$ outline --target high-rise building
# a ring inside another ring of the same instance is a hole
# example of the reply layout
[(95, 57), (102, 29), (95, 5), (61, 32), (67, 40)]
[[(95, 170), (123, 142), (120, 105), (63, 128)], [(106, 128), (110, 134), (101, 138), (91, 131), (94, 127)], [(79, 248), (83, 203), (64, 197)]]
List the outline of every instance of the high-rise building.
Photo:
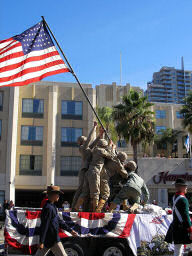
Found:
[(156, 102), (171, 103), (182, 104), (183, 102), (184, 97), (186, 97), (188, 93), (192, 88), (192, 71), (190, 71), (184, 70), (184, 66), (182, 63), (182, 68), (180, 69), (176, 69), (173, 67), (162, 67), (159, 72), (155, 72), (153, 75), (153, 79), (152, 82), (148, 82), (147, 87), (147, 89), (145, 93), (148, 98), (149, 102)]

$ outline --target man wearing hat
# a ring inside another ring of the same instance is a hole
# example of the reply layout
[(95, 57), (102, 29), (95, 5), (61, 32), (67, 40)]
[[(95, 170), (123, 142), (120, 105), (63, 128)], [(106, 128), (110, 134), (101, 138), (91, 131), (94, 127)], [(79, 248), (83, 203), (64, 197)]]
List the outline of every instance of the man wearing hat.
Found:
[(165, 240), (166, 241), (170, 243), (174, 242), (174, 256), (181, 256), (183, 251), (183, 245), (192, 243), (192, 225), (189, 214), (189, 204), (187, 198), (186, 199), (185, 195), (187, 192), (187, 184), (184, 179), (180, 178), (178, 178), (175, 183), (175, 186), (176, 192), (173, 198), (173, 221), (167, 233)]
[(143, 203), (146, 204), (149, 199), (149, 192), (145, 183), (143, 179), (135, 173), (136, 167), (137, 169), (137, 164), (133, 161), (129, 161), (125, 166), (126, 171), (127, 169), (128, 175), (128, 179), (119, 192), (115, 197), (110, 206), (109, 212), (113, 212), (114, 208), (115, 210), (118, 204), (120, 205), (124, 200), (128, 199), (129, 203), (133, 206), (130, 209), (131, 213), (132, 212), (138, 208), (138, 206), (141, 202), (141, 195), (143, 195), (143, 199), (144, 199)]
[(55, 204), (59, 199), (59, 195), (62, 193), (59, 186), (48, 186), (47, 188), (48, 200), (46, 204), (44, 206), (41, 213), (40, 237), (40, 241), (39, 248), (36, 253), (36, 256), (43, 256), (47, 254), (50, 249), (56, 256), (67, 256), (67, 255), (61, 242), (60, 241), (59, 232), (59, 228), (61, 228), (69, 232), (74, 236), (77, 236), (77, 233), (70, 228), (64, 221), (59, 218), (57, 210)]

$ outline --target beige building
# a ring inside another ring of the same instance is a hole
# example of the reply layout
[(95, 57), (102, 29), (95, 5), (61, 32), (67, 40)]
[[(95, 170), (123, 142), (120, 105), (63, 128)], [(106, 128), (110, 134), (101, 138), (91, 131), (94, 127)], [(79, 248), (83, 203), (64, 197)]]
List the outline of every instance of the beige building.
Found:
[[(135, 90), (139, 92), (143, 95), (143, 90), (139, 87), (131, 86), (128, 82), (126, 85), (122, 86), (123, 85), (118, 85), (114, 82), (111, 84), (101, 84), (96, 86), (96, 102), (97, 106), (102, 107), (108, 107), (112, 108), (113, 106), (118, 104), (121, 103), (122, 99), (123, 96), (129, 93), (130, 89), (131, 89)], [(119, 147), (124, 151), (131, 157), (133, 156), (133, 152), (132, 147), (129, 142), (127, 145), (123, 139), (122, 141), (118, 142), (117, 145)], [(140, 145), (138, 148), (138, 155), (141, 156), (143, 155), (142, 147)]]
[[(175, 145), (175, 149), (174, 155), (177, 157), (186, 157), (186, 150), (184, 147), (184, 140), (188, 131), (183, 131), (182, 123), (182, 117), (179, 112), (181, 108), (182, 104), (164, 103), (155, 102), (151, 110), (155, 112), (156, 126), (156, 133), (163, 129), (170, 128), (184, 132), (179, 135)], [(114, 83), (108, 85), (107, 84), (103, 84), (96, 86), (96, 93), (97, 105), (100, 107), (105, 107), (103, 106), (111, 107), (117, 104), (121, 103), (122, 96), (128, 93), (130, 89), (137, 90), (143, 94), (143, 90), (138, 87), (131, 87), (129, 83), (124, 86), (120, 86)], [(165, 145), (161, 148), (159, 144), (158, 146), (154, 144), (145, 148), (141, 145), (138, 146), (138, 156), (141, 157), (145, 155), (151, 156), (155, 156), (159, 154), (167, 156), (171, 152), (168, 152), (168, 145)], [(130, 158), (134, 155), (130, 144), (126, 144), (124, 140), (120, 142), (118, 142), (118, 146), (123, 150), (126, 151)]]
[[(161, 130), (163, 130), (167, 128), (170, 128), (181, 132), (178, 136), (173, 149), (173, 155), (180, 158), (187, 157), (186, 153), (186, 149), (184, 146), (184, 142), (187, 135), (187, 130), (184, 130), (182, 124), (183, 117), (180, 113), (180, 108), (181, 110), (182, 105), (178, 104), (160, 103), (154, 103), (152, 109), (155, 113), (156, 125), (156, 132), (157, 134), (161, 132)], [(162, 154), (166, 156), (170, 155), (172, 150), (168, 149), (169, 145), (157, 146), (159, 145), (153, 145), (150, 155), (152, 156), (156, 156), (158, 154)]]
[[(1, 88), (0, 95), (0, 129), (1, 133), (0, 148), (0, 158), (1, 162), (0, 171), (0, 197), (1, 203), (4, 198), (16, 201), (16, 205), (29, 205), (37, 207), (41, 198), (41, 193), (48, 185), (53, 184), (60, 185), (65, 192), (65, 198), (69, 200), (71, 199), (78, 183), (78, 179), (77, 175), (81, 165), (81, 160), (76, 142), (79, 135), (86, 135), (93, 125), (94, 116), (81, 90), (77, 84), (68, 83), (40, 82), (29, 86), (8, 88)], [(91, 85), (87, 84), (83, 86), (94, 107), (96, 106), (96, 95)]]
[(97, 105), (100, 107), (111, 107), (120, 103), (123, 96), (124, 95), (129, 94), (127, 93), (131, 90), (129, 89), (133, 89), (142, 93), (143, 95), (143, 90), (139, 87), (132, 87), (128, 82), (125, 86), (119, 85), (118, 85), (114, 82), (111, 84), (101, 84), (96, 86), (96, 93)]

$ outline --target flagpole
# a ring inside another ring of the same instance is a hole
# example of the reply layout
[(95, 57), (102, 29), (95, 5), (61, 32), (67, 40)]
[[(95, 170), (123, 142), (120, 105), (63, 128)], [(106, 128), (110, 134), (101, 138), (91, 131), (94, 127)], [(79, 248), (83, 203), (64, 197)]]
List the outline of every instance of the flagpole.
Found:
[(41, 16), (43, 20), (43, 21), (47, 27), (53, 38), (57, 45), (65, 60), (67, 64), (70, 69), (70, 71), (76, 80), (82, 91), (85, 97), (94, 113), (100, 124), (104, 130), (106, 135), (109, 140), (110, 140), (109, 134), (108, 134), (99, 117), (93, 106), (86, 93), (80, 82), (73, 69), (68, 60), (59, 44), (50, 28), (44, 17), (45, 16)]

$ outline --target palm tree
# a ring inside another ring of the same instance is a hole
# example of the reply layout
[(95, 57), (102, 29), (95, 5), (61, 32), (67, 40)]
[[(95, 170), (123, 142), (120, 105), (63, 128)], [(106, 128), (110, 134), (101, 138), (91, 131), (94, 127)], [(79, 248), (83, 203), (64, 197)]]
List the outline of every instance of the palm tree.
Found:
[(116, 123), (116, 127), (118, 135), (124, 138), (128, 144), (129, 140), (133, 148), (133, 157), (135, 162), (137, 162), (137, 149), (138, 145), (143, 141), (149, 142), (149, 143), (153, 141), (155, 124), (154, 117), (154, 113), (150, 109), (153, 104), (148, 102), (146, 97), (143, 97), (140, 93), (136, 91), (130, 90), (130, 92), (122, 98), (122, 103), (117, 105), (113, 107), (113, 118)]
[(108, 107), (97, 107), (97, 112), (99, 116), (99, 117), (103, 124), (106, 129), (106, 130), (110, 135), (111, 138), (114, 143), (116, 143), (118, 138), (114, 123), (112, 114), (113, 112), (112, 108)]
[(191, 134), (192, 132), (192, 92), (190, 92), (186, 98), (184, 100), (184, 104), (181, 110), (180, 109), (180, 114), (184, 115), (183, 116), (183, 121), (182, 123), (184, 128), (188, 128), (188, 130)]

